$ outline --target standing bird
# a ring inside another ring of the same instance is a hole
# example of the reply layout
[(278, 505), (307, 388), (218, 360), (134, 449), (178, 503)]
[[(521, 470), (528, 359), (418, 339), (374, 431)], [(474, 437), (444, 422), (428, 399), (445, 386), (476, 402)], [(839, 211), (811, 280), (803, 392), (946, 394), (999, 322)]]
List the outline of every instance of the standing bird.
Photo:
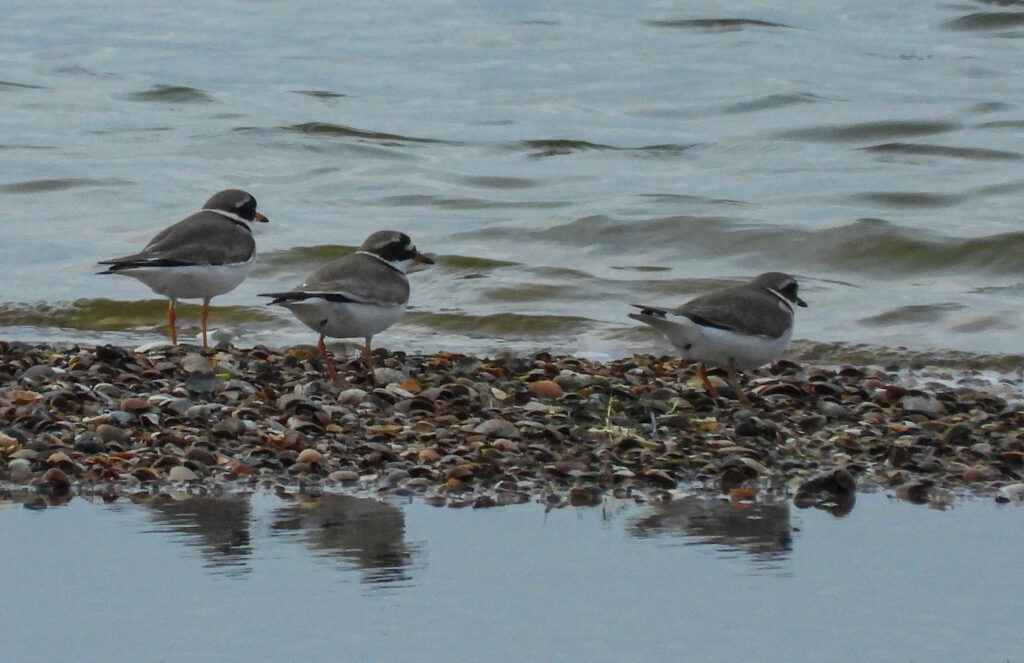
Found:
[(268, 305), (279, 305), (289, 309), (301, 321), (319, 334), (318, 350), (332, 380), (338, 378), (333, 363), (326, 350), (325, 337), (345, 338), (360, 337), (365, 340), (362, 356), (368, 370), (368, 379), (373, 382), (374, 368), (371, 353), (371, 340), (375, 334), (389, 327), (404, 314), (411, 290), (405, 273), (412, 262), (434, 264), (433, 260), (419, 253), (408, 235), (394, 231), (379, 231), (370, 235), (356, 252), (334, 260), (316, 271), (292, 291), (260, 294), (274, 299)]
[(155, 292), (169, 299), (167, 318), (172, 343), (177, 344), (175, 305), (178, 299), (202, 298), (201, 321), (203, 347), (208, 349), (207, 322), (211, 298), (234, 290), (246, 277), (254, 264), (256, 249), (250, 222), (267, 222), (268, 218), (256, 211), (257, 202), (249, 193), (236, 189), (228, 189), (215, 194), (204, 205), (202, 210), (168, 227), (156, 235), (141, 252), (99, 262), (110, 267), (99, 274), (121, 274), (131, 276), (143, 282)]
[(798, 295), (798, 284), (792, 276), (778, 272), (769, 272), (757, 276), (747, 283), (700, 296), (674, 309), (635, 305), (642, 312), (628, 314), (631, 318), (652, 326), (659, 330), (685, 358), (701, 362), (698, 372), (704, 387), (713, 397), (718, 396), (707, 377), (705, 363), (727, 369), (728, 380), (742, 402), (748, 401), (736, 382), (736, 371), (752, 369), (773, 361), (784, 349), (791, 337), (794, 320), (793, 304), (803, 307), (808, 306)]

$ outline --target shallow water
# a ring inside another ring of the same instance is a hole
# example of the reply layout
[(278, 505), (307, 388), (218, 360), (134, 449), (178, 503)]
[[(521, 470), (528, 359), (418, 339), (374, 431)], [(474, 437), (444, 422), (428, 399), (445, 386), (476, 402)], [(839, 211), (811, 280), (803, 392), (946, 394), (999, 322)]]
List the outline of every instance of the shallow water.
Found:
[(63, 506), (34, 511), (12, 504), (1, 510), (0, 608), (7, 636), (0, 641), (1, 660), (152, 661), (175, 660), (436, 660), (456, 654), (470, 660), (643, 661), (667, 657), (689, 660), (821, 661), (823, 656), (834, 661), (1018, 661), (1024, 644), (1020, 628), (1020, 551), (1024, 545), (1020, 506), (960, 500), (944, 511), (893, 501), (879, 494), (860, 495), (850, 514), (838, 519), (823, 511), (794, 509), (787, 501), (738, 509), (719, 499), (685, 498), (658, 507), (607, 501), (602, 507), (544, 510), (542, 505), (460, 510), (336, 495), (301, 503), (263, 494), (218, 500), (203, 498), (136, 505), (123, 500), (108, 505), (77, 498)]
[[(242, 344), (312, 342), (311, 333), (283, 312), (268, 314), (254, 294), (296, 284), (318, 262), (383, 227), (405, 229), (439, 264), (412, 277), (415, 314), (377, 339), (392, 349), (474, 351), (547, 348), (613, 358), (635, 350), (668, 352), (666, 343), (626, 319), (630, 302), (672, 303), (764, 270), (782, 269), (799, 275), (812, 308), (801, 310), (795, 338), (820, 344), (863, 344), (1017, 355), (1022, 325), (1022, 209), (1024, 10), (1013, 2), (816, 3), (797, 0), (718, 9), (603, 1), (576, 7), (547, 3), (360, 3), (246, 1), (52, 4), (8, 1), (0, 31), (0, 148), (5, 166), (0, 182), (0, 258), (7, 269), (0, 295), (0, 335), (8, 338), (143, 342), (163, 337), (163, 312), (155, 297), (133, 279), (93, 276), (96, 260), (135, 251), (160, 228), (196, 210), (210, 193), (232, 185), (253, 191), (272, 223), (257, 229), (260, 267), (239, 289), (218, 299), (211, 320)], [(182, 317), (187, 333), (196, 332), (194, 311)]]

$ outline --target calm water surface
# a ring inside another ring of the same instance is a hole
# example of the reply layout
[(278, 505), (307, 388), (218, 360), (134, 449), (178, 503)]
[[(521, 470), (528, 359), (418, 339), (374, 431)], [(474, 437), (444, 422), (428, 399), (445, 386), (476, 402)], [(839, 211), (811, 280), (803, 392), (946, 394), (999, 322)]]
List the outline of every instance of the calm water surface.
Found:
[(5, 615), (0, 660), (111, 661), (443, 660), (456, 654), (465, 660), (626, 661), (1020, 661), (1024, 643), (1020, 622), (1024, 511), (1019, 506), (960, 501), (944, 512), (865, 494), (846, 518), (796, 509), (786, 502), (739, 509), (715, 499), (684, 498), (660, 507), (607, 502), (603, 507), (545, 511), (536, 504), (485, 510), (457, 510), (336, 495), (302, 503), (261, 494), (222, 500), (197, 499), (136, 505), (121, 501), (107, 505), (75, 499), (64, 506), (37, 511), (11, 504), (1, 512), (0, 614)]
[(717, 8), (663, 2), (515, 3), (256, 1), (50, 3), (6, 1), (0, 32), (0, 200), (4, 283), (0, 290), (0, 332), (7, 338), (139, 342), (162, 338), (163, 305), (137, 281), (93, 276), (96, 260), (137, 250), (161, 227), (197, 209), (211, 192), (233, 185), (251, 190), (273, 223), (256, 229), (261, 253), (256, 273), (236, 291), (217, 299), (213, 322), (242, 344), (311, 342), (299, 322), (261, 307), (255, 293), (296, 284), (312, 268), (382, 227), (403, 228), (439, 265), (413, 277), (413, 314), (378, 340), (393, 349), (475, 351), (545, 348), (604, 356), (669, 349), (660, 339), (626, 319), (630, 301), (672, 303), (770, 268), (798, 273), (812, 307), (800, 313), (793, 356), (813, 359), (825, 349), (860, 344), (993, 354), (1019, 354), (1023, 316), (1024, 100), (1024, 6), (993, 0), (828, 4), (799, 0)]

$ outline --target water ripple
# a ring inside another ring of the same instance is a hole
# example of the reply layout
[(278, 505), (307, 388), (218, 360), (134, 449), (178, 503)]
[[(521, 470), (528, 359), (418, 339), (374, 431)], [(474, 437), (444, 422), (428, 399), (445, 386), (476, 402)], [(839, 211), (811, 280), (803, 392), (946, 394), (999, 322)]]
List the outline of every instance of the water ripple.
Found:
[(452, 210), (507, 209), (551, 209), (569, 206), (575, 203), (568, 201), (505, 201), (463, 197), (459, 198), (433, 195), (411, 194), (387, 196), (376, 199), (381, 205), (399, 207), (433, 207)]
[(861, 149), (867, 152), (886, 154), (900, 154), (943, 157), (985, 161), (1013, 161), (1023, 159), (1024, 155), (1017, 152), (977, 148), (964, 148), (941, 145), (924, 144), (900, 142), (892, 142), (866, 147)]
[(436, 139), (407, 136), (382, 132), (364, 130), (348, 126), (322, 122), (310, 122), (284, 127), (284, 129), (304, 134), (309, 134), (348, 138), (357, 138), (380, 142), (386, 144), (418, 143), (429, 144), (443, 144), (448, 142)]
[(794, 94), (772, 94), (750, 101), (734, 103), (723, 108), (723, 113), (734, 114), (781, 108), (798, 105), (818, 103), (823, 100), (816, 95), (807, 93), (798, 93)]
[(46, 89), (42, 86), (20, 83), (4, 80), (0, 80), (0, 90), (15, 89)]
[(942, 121), (895, 120), (840, 125), (830, 125), (782, 131), (774, 134), (777, 138), (797, 140), (835, 142), (849, 142), (929, 135), (950, 132), (960, 128), (958, 123)]
[(159, 84), (145, 91), (132, 93), (127, 95), (129, 99), (141, 102), (180, 103), (208, 103), (213, 101), (212, 97), (203, 91), (192, 87)]
[(950, 207), (962, 203), (968, 196), (961, 194), (939, 194), (907, 191), (909, 192), (869, 192), (850, 195), (849, 200), (896, 208), (937, 208)]
[(529, 156), (535, 158), (567, 155), (579, 152), (594, 151), (625, 151), (654, 156), (659, 155), (673, 155), (694, 147), (698, 143), (688, 144), (661, 144), (636, 147), (622, 147), (572, 139), (537, 139), (520, 141), (509, 148), (516, 151), (525, 149), (530, 152)]
[(293, 90), (294, 93), (315, 98), (325, 99), (342, 98), (348, 96), (344, 94), (325, 90)]
[(708, 18), (706, 19), (653, 20), (644, 22), (647, 26), (666, 28), (688, 29), (701, 31), (718, 32), (736, 31), (748, 28), (778, 28), (791, 29), (793, 26), (763, 20), (740, 18)]
[(945, 26), (949, 29), (966, 31), (987, 30), (1000, 30), (1024, 26), (1024, 12), (979, 12), (966, 15), (946, 22)]
[(858, 320), (860, 324), (872, 326), (889, 326), (897, 324), (913, 324), (934, 323), (943, 319), (948, 313), (964, 309), (965, 305), (958, 303), (938, 303), (934, 304), (919, 304), (902, 306), (883, 313)]
[(0, 185), (0, 192), (20, 194), (29, 194), (55, 192), (81, 187), (102, 186), (114, 186), (130, 184), (126, 181), (113, 179), (67, 178), (60, 179), (48, 179), (30, 180)]
[(1024, 232), (1006, 233), (975, 238), (928, 238), (921, 230), (900, 228), (879, 219), (862, 219), (849, 225), (817, 232), (803, 240), (801, 250), (807, 255), (812, 255), (828, 266), (856, 272), (902, 273), (948, 271), (985, 272), (999, 274), (1018, 274), (1024, 272)]

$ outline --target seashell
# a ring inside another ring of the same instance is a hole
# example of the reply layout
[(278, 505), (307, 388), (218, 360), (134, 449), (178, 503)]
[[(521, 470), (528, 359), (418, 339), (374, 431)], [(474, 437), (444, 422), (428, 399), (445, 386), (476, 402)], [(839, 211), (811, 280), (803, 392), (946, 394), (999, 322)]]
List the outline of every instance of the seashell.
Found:
[(515, 442), (511, 440), (503, 438), (495, 439), (492, 445), (494, 449), (516, 453), (520, 453), (520, 446)]
[(485, 421), (476, 426), (473, 430), (474, 433), (485, 435), (490, 437), (520, 438), (520, 431), (514, 424), (504, 419), (494, 418)]
[(403, 388), (397, 383), (392, 382), (385, 387), (385, 391), (395, 397), (403, 399), (410, 399), (414, 396), (413, 392), (408, 391)]
[(50, 493), (58, 495), (68, 494), (71, 486), (71, 481), (67, 475), (60, 469), (56, 468), (51, 468), (44, 473), (40, 479), (41, 482)]
[(678, 481), (674, 477), (664, 470), (655, 469), (653, 470), (649, 470), (643, 473), (643, 478), (659, 486), (666, 488), (674, 488), (678, 485)]
[(119, 404), (119, 409), (128, 412), (135, 413), (147, 411), (152, 407), (148, 399), (141, 397), (128, 397), (121, 400)]
[(434, 448), (427, 448), (420, 451), (417, 455), (420, 462), (427, 463), (435, 463), (441, 458), (441, 454)]
[(185, 458), (192, 461), (198, 462), (207, 466), (214, 466), (218, 465), (218, 461), (216, 455), (210, 451), (204, 448), (193, 445), (187, 448), (185, 452)]
[(805, 395), (805, 390), (799, 386), (790, 382), (781, 382), (777, 381), (755, 387), (752, 391), (759, 396), (763, 397), (774, 396), (784, 396), (794, 398), (799, 398)]
[(719, 428), (719, 422), (714, 418), (692, 418), (688, 420), (690, 428), (695, 432), (716, 432)]
[(95, 433), (97, 438), (106, 443), (114, 442), (123, 444), (128, 441), (129, 437), (128, 433), (122, 428), (110, 424), (104, 423), (97, 426)]
[(223, 387), (223, 380), (218, 376), (210, 372), (196, 372), (190, 374), (185, 381), (185, 386), (190, 394), (207, 395), (220, 391)]
[(183, 465), (175, 465), (169, 469), (167, 476), (168, 480), (174, 482), (194, 482), (200, 480), (197, 474), (187, 467)]
[(450, 480), (454, 479), (459, 480), (463, 480), (473, 476), (476, 468), (476, 465), (465, 463), (450, 468), (445, 471), (445, 477)]
[(368, 393), (364, 390), (356, 388), (350, 388), (340, 392), (337, 397), (337, 403), (344, 404), (355, 405), (361, 403), (365, 398)]
[(538, 397), (552, 400), (560, 398), (564, 393), (562, 386), (558, 383), (552, 380), (539, 380), (529, 383), (529, 390)]
[(160, 479), (160, 475), (151, 468), (147, 467), (142, 467), (134, 470), (131, 474), (133, 476), (141, 482), (157, 481)]
[(16, 452), (22, 447), (18, 439), (0, 431), (0, 452), (6, 455), (8, 455)]
[(48, 456), (46, 461), (50, 466), (59, 467), (66, 471), (73, 471), (75, 467), (73, 460), (68, 455), (63, 452), (55, 452)]
[(31, 461), (19, 458), (10, 460), (7, 467), (10, 480), (15, 483), (23, 483), (32, 476), (31, 467)]
[(37, 401), (41, 398), (41, 395), (35, 392), (20, 390), (13, 390), (4, 394), (4, 400), (13, 405), (25, 405), (33, 403)]
[(298, 463), (305, 463), (309, 465), (325, 465), (325, 458), (320, 452), (312, 448), (303, 449), (298, 455), (297, 460)]
[(237, 477), (243, 477), (252, 475), (256, 471), (253, 466), (245, 463), (233, 463), (230, 468), (230, 475)]
[(31, 462), (37, 460), (40, 455), (40, 452), (34, 449), (28, 448), (23, 448), (10, 454), (8, 458), (27, 460)]
[(578, 461), (563, 460), (559, 460), (544, 468), (548, 471), (567, 476), (578, 476), (587, 472), (590, 468), (586, 463)]

